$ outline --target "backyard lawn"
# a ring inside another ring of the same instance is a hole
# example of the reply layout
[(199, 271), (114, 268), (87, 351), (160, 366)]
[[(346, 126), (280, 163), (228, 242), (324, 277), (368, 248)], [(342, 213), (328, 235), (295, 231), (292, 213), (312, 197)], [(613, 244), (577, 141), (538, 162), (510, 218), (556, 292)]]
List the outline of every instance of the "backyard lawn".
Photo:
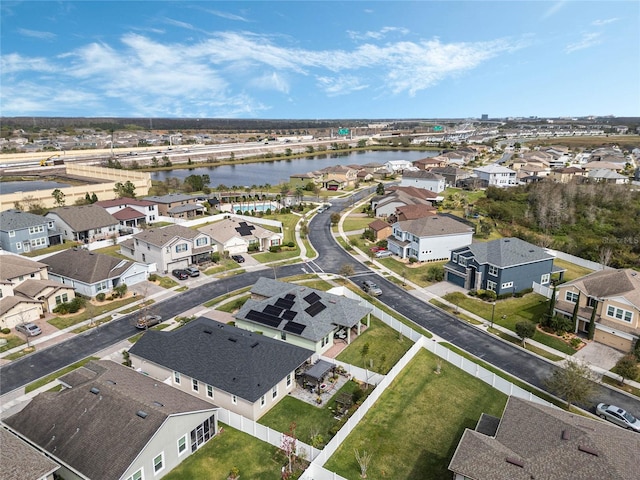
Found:
[(368, 228), (368, 225), (376, 219), (366, 216), (362, 216), (362, 214), (358, 214), (357, 216), (352, 214), (346, 217), (343, 223), (343, 231), (348, 232)]
[(266, 263), (296, 257), (300, 255), (300, 249), (296, 242), (295, 235), (295, 226), (302, 217), (300, 215), (290, 214), (278, 214), (264, 217), (269, 219), (281, 222), (284, 236), (283, 241), (283, 245), (287, 245), (289, 241), (295, 243), (295, 247), (289, 250), (285, 247), (283, 247), (282, 251), (277, 253), (265, 252), (253, 254), (253, 258), (262, 263)]
[(481, 414), (486, 413), (499, 417), (506, 403), (507, 397), (483, 382), (443, 361), (440, 375), (435, 373), (437, 357), (422, 349), (387, 390), (327, 463), (324, 467), (350, 480), (360, 479), (360, 471), (354, 455), (354, 449), (365, 450), (372, 455), (368, 478), (439, 480), (452, 477), (447, 467), (465, 428), (474, 428)]
[(422, 287), (430, 285), (434, 283), (426, 280), (426, 276), (430, 267), (435, 266), (443, 266), (447, 261), (438, 262), (418, 263), (412, 264), (404, 263), (394, 258), (383, 258), (379, 259), (374, 259), (397, 274), (403, 277), (408, 281), (412, 282)]
[(61, 316), (53, 318), (47, 321), (50, 324), (59, 329), (63, 329), (106, 313), (133, 302), (140, 300), (138, 297), (131, 296), (128, 298), (111, 301), (96, 305), (91, 304), (92, 306), (83, 310), (77, 314)]
[[(593, 270), (574, 264), (558, 258), (555, 258), (553, 262), (554, 266), (566, 269), (563, 276), (563, 281), (571, 281), (575, 279), (586, 275), (593, 272)], [(553, 275), (554, 278), (559, 275)]]

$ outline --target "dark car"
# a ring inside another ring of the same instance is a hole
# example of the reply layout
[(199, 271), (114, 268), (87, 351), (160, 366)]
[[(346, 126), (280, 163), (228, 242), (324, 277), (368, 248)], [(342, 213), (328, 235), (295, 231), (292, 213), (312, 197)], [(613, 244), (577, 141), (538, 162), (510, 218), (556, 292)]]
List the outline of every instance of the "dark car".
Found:
[(145, 315), (137, 320), (135, 327), (139, 329), (146, 329), (152, 326), (158, 325), (161, 321), (161, 317), (158, 315)]
[(188, 278), (189, 276), (188, 272), (186, 270), (180, 269), (175, 269), (172, 271), (172, 275), (180, 280), (184, 280)]
[(232, 255), (231, 258), (238, 263), (243, 263), (245, 262), (245, 258), (241, 255)]

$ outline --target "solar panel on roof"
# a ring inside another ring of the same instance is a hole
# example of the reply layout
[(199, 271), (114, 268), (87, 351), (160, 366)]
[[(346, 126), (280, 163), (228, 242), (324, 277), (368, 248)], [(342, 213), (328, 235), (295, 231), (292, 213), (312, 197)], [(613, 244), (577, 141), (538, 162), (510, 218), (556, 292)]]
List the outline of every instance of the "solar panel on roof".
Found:
[(295, 295), (290, 293), (289, 293), (284, 296), (284, 298), (287, 300), (294, 301), (295, 299)]
[(242, 236), (246, 236), (251, 235), (252, 231), (255, 230), (255, 226), (251, 225), (249, 225), (245, 222), (239, 222), (239, 226), (234, 229)]
[(294, 334), (299, 335), (303, 332), (306, 327), (307, 326), (296, 322), (289, 321), (286, 325), (285, 325), (283, 329)]
[(321, 298), (317, 293), (313, 292), (302, 298), (307, 302), (307, 303), (312, 304), (320, 300)]
[(266, 313), (253, 310), (250, 310), (246, 316), (247, 319), (252, 321), (266, 325), (272, 327), (278, 327), (281, 322), (281, 319), (272, 315), (266, 314)]
[(279, 317), (283, 311), (284, 309), (280, 307), (273, 305), (267, 305), (264, 309), (263, 311), (268, 314), (273, 315)]
[(319, 313), (327, 307), (321, 302), (319, 301), (311, 305), (305, 309), (305, 312), (314, 317)]
[(288, 300), (284, 298), (280, 298), (276, 301), (275, 306), (280, 307), (284, 309), (290, 309), (294, 305), (294, 301), (292, 300)]
[(283, 314), (282, 313), (282, 318), (286, 320), (292, 320), (297, 314), (297, 312), (292, 310), (285, 310)]

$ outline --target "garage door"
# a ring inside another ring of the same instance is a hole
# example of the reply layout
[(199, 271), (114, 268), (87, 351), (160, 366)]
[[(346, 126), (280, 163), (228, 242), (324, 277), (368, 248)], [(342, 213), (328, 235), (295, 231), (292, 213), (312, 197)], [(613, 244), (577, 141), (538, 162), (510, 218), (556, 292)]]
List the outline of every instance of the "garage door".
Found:
[(624, 352), (630, 352), (632, 345), (632, 341), (603, 331), (598, 329), (597, 328), (594, 337), (595, 341)]
[(235, 246), (230, 246), (227, 251), (228, 251), (230, 256), (231, 255), (242, 254), (247, 253), (247, 249), (246, 245), (237, 245)]
[(125, 285), (131, 286), (143, 281), (146, 279), (146, 275), (144, 271), (136, 274), (130, 275), (121, 279), (121, 282), (127, 284)]
[(168, 264), (167, 267), (168, 272), (170, 272), (175, 269), (183, 269), (188, 267), (189, 266), (189, 262), (186, 258), (185, 260), (183, 260)]
[(460, 287), (464, 288), (465, 284), (465, 278), (462, 277), (454, 274), (450, 272), (447, 272), (447, 281), (456, 285)]
[(32, 322), (38, 320), (42, 311), (38, 306), (34, 306), (34, 307), (17, 314), (10, 314), (5, 317), (5, 323), (8, 328), (15, 328), (16, 325), (23, 323)]

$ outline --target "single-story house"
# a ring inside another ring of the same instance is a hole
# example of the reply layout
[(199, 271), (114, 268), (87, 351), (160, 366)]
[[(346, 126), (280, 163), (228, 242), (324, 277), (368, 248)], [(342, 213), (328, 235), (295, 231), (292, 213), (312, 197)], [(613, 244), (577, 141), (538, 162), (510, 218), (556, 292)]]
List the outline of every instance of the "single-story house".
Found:
[(262, 332), (265, 336), (285, 341), (321, 354), (333, 346), (335, 335), (345, 333), (347, 344), (351, 341), (352, 328), (360, 335), (363, 318), (369, 324), (371, 309), (361, 306), (359, 302), (348, 298), (303, 286), (286, 283), (261, 276), (251, 289), (252, 296), (234, 316), (238, 327), (246, 330)]
[(12, 209), (0, 212), (0, 248), (5, 251), (20, 254), (44, 248), (62, 243), (62, 234), (55, 229), (55, 223), (50, 219), (27, 212), (23, 212), (18, 210)]
[(169, 332), (149, 331), (128, 350), (134, 369), (191, 395), (213, 402), (221, 407), (256, 421), (274, 406), (295, 387), (295, 374), (300, 367), (310, 360), (314, 352), (291, 344), (206, 318), (201, 317), (180, 328)]
[(548, 406), (511, 396), (508, 400), (500, 419), (483, 413), (474, 429), (465, 429), (448, 467), (455, 480), (578, 479), (640, 479), (637, 462), (638, 454), (638, 434), (618, 427), (610, 423), (565, 411), (554, 406)]
[(433, 157), (429, 157), (417, 160), (413, 162), (413, 166), (421, 170), (429, 170), (434, 167), (446, 167), (449, 162), (449, 158), (444, 156), (437, 156)]
[(557, 296), (554, 313), (572, 319), (577, 304), (578, 305), (576, 332), (588, 333), (590, 322), (594, 323), (594, 341), (601, 343), (625, 352), (629, 352), (640, 337), (640, 272), (630, 269), (609, 269), (598, 271), (562, 284), (557, 287)]
[(496, 240), (473, 244), (452, 250), (450, 260), (444, 267), (445, 271), (445, 280), (468, 290), (492, 290), (498, 295), (509, 293), (516, 293), (531, 288), (534, 282), (543, 285), (549, 285), (552, 274), (558, 272), (562, 275), (563, 270), (555, 268), (553, 264), (554, 257), (541, 248), (517, 238), (503, 238)]
[(198, 231), (211, 238), (212, 245), (216, 247), (218, 252), (227, 252), (231, 255), (246, 253), (251, 249), (255, 248), (259, 251), (268, 251), (271, 246), (276, 246), (281, 245), (284, 237), (282, 232), (275, 232), (238, 218), (230, 217), (218, 222), (207, 225), (198, 229)]
[(45, 456), (42, 451), (38, 449), (25, 439), (20, 437), (18, 433), (11, 430), (8, 427), (0, 426), (0, 465), (0, 477), (6, 480), (54, 480), (54, 473), (60, 468), (60, 464), (53, 460), (49, 456)]
[(417, 205), (417, 204), (433, 206), (434, 202), (442, 201), (443, 197), (439, 196), (435, 193), (424, 189), (413, 187), (392, 187), (387, 190), (383, 196), (376, 196), (371, 201), (371, 206), (375, 213), (375, 217), (387, 217), (395, 213), (396, 208), (408, 205)]
[(588, 180), (602, 183), (619, 184), (625, 184), (629, 182), (629, 177), (618, 173), (616, 171), (605, 169), (595, 169), (588, 171)]
[(203, 215), (207, 209), (200, 203), (198, 198), (192, 195), (177, 193), (172, 193), (164, 195), (143, 197), (143, 200), (148, 201), (157, 205), (159, 215), (177, 218), (192, 218), (198, 215)]
[(65, 388), (59, 391), (49, 391), (38, 394), (20, 412), (5, 419), (5, 423), (22, 436), (60, 460), (62, 466), (58, 472), (63, 478), (102, 480), (158, 479), (163, 477), (217, 434), (217, 411), (218, 407), (112, 361), (92, 361), (58, 379)]
[(392, 232), (392, 226), (388, 223), (379, 219), (377, 219), (369, 223), (368, 228), (371, 229), (374, 234), (374, 239), (377, 243), (377, 241), (385, 240)]
[(412, 205), (407, 205), (396, 207), (396, 210), (392, 217), (395, 221), (414, 220), (438, 214), (437, 208), (430, 204), (414, 204)]
[(59, 207), (49, 211), (45, 216), (48, 219), (53, 220), (57, 229), (62, 235), (64, 239), (72, 241), (87, 243), (99, 240), (104, 240), (118, 235), (120, 224), (118, 220), (110, 214), (103, 207), (93, 204), (78, 206), (69, 206)]

